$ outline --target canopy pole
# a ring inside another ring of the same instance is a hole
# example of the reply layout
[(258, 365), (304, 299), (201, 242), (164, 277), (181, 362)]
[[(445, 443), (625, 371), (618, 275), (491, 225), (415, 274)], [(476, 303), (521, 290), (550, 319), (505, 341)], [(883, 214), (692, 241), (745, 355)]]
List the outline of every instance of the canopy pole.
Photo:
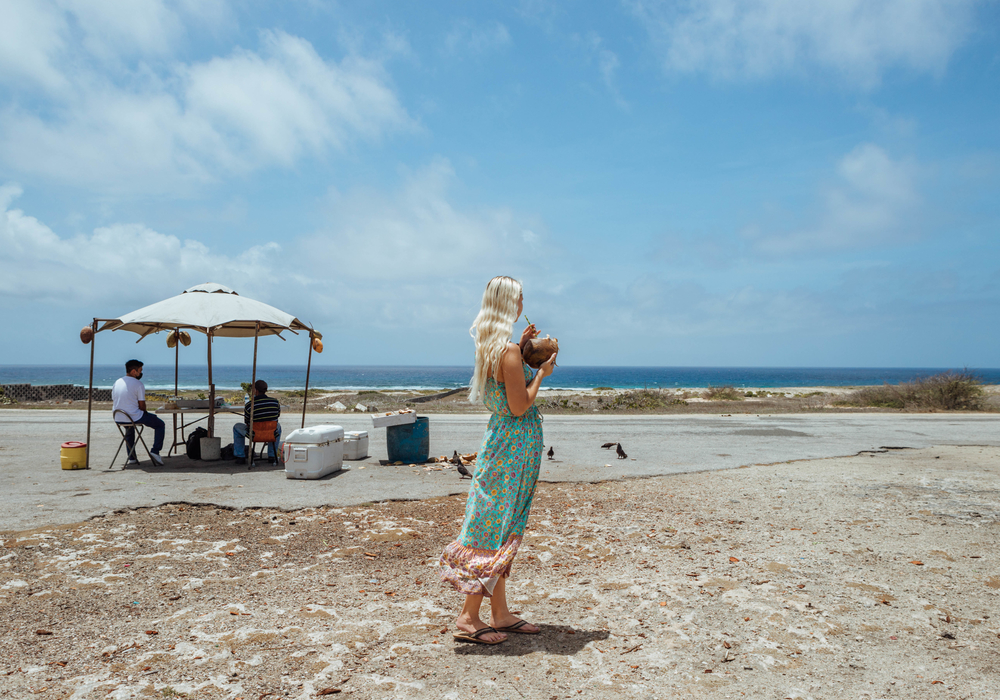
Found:
[(93, 336), (90, 343), (91, 345), (89, 378), (88, 405), (86, 446), (85, 455), (85, 461), (87, 468), (90, 468), (90, 463), (89, 456), (90, 452), (91, 430), (91, 420), (93, 397), (93, 375), (95, 351), (95, 344), (97, 332), (97, 319), (93, 318), (92, 324)]
[(208, 369), (209, 397), (208, 437), (214, 437), (214, 427), (215, 423), (214, 418), (215, 389), (214, 388), (212, 366), (212, 329), (209, 328), (207, 334), (208, 345), (207, 352)]
[[(176, 328), (174, 331), (176, 343), (175, 348), (175, 388), (174, 397), (176, 401), (178, 394), (179, 353), (180, 341), (180, 332)], [(176, 450), (177, 420), (177, 414), (175, 411), (172, 415), (173, 433), (173, 444), (169, 454)], [(183, 430), (182, 437), (183, 439)]]
[(311, 357), (313, 349), (313, 336), (310, 331), (309, 340), (309, 349), (307, 365), (307, 372), (305, 384), (305, 391), (303, 401), (302, 418), (300, 427), (304, 429), (304, 426), (308, 396), (308, 391), (311, 367)]
[(248, 469), (253, 468), (255, 449), (254, 451), (253, 432), (254, 413), (256, 390), (256, 375), (257, 361), (258, 341), (260, 325), (259, 321), (255, 323), (254, 348), (252, 370), (252, 380), (250, 390), (250, 422), (248, 428), (248, 434), (250, 455), (248, 463), (249, 465)]

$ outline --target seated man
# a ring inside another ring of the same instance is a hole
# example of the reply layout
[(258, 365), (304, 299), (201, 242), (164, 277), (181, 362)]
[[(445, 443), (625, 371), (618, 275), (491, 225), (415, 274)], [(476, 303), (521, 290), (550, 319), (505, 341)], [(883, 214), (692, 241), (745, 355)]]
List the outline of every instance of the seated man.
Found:
[[(246, 464), (246, 445), (245, 440), (251, 422), (278, 421), (281, 409), (278, 400), (266, 395), (268, 384), (263, 380), (257, 380), (254, 385), (255, 395), (253, 406), (253, 416), (251, 419), (251, 402), (248, 398), (245, 404), (244, 413), (244, 422), (235, 424), (233, 430), (234, 456), (236, 464)], [(268, 444), (268, 458), (270, 463), (276, 463), (275, 446), (280, 444), (281, 428), (279, 423), (276, 429), (274, 442)]]
[[(133, 359), (125, 364), (126, 374), (115, 382), (112, 389), (113, 417), (117, 423), (128, 423), (123, 415), (114, 411), (122, 411), (135, 423), (154, 428), (154, 440), (150, 455), (154, 463), (159, 466), (165, 464), (159, 454), (164, 442), (165, 426), (163, 420), (146, 411), (145, 390), (141, 381), (143, 362)], [(130, 426), (126, 431), (125, 439), (128, 452), (128, 464), (139, 464), (134, 449), (134, 430)]]

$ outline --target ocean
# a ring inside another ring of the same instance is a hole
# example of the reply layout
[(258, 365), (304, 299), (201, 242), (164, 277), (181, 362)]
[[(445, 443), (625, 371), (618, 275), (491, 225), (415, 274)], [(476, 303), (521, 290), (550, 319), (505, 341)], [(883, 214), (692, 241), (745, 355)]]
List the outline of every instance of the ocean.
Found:
[[(746, 367), (593, 367), (559, 366), (551, 377), (545, 380), (543, 387), (566, 389), (590, 389), (608, 387), (623, 389), (646, 388), (684, 388), (728, 385), (759, 388), (876, 385), (886, 382), (893, 384), (948, 371), (944, 368), (790, 368)], [(326, 390), (452, 389), (468, 385), (472, 372), (472, 367), (314, 366), (311, 371), (310, 388)], [(0, 365), (0, 384), (73, 384), (86, 386), (88, 382), (88, 365)], [(274, 390), (302, 390), (305, 380), (306, 366), (258, 365), (258, 375)], [(251, 378), (251, 366), (219, 365), (213, 368), (214, 380), (218, 391), (236, 390)], [(145, 365), (143, 381), (148, 390), (172, 390), (174, 386), (174, 365)], [(184, 391), (205, 390), (208, 384), (206, 367), (201, 365), (179, 367), (179, 388)], [(94, 365), (94, 387), (109, 388), (124, 372), (123, 367), (116, 365)], [(987, 384), (1000, 384), (1000, 369), (969, 369)]]

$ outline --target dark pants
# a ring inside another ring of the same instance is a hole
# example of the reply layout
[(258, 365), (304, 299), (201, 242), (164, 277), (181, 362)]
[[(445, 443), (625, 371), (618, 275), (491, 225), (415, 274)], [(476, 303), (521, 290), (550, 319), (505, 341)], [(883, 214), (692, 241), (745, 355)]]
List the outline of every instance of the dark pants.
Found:
[[(158, 455), (162, 448), (165, 435), (165, 425), (164, 421), (155, 415), (148, 412), (144, 411), (142, 417), (134, 422), (154, 429), (154, 440), (153, 445), (150, 451)], [(125, 438), (129, 459), (136, 459), (134, 448), (134, 431), (131, 426), (126, 429)]]

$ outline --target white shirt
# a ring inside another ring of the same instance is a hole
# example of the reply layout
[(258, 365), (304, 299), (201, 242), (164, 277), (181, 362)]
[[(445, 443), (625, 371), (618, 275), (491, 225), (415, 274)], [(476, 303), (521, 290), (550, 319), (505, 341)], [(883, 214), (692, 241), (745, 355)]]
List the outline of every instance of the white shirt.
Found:
[[(113, 411), (118, 410), (124, 411), (134, 421), (139, 420), (144, 413), (139, 406), (140, 401), (145, 402), (145, 392), (143, 383), (134, 377), (126, 375), (118, 379), (112, 388)], [(112, 414), (117, 422), (124, 422), (123, 416)]]

